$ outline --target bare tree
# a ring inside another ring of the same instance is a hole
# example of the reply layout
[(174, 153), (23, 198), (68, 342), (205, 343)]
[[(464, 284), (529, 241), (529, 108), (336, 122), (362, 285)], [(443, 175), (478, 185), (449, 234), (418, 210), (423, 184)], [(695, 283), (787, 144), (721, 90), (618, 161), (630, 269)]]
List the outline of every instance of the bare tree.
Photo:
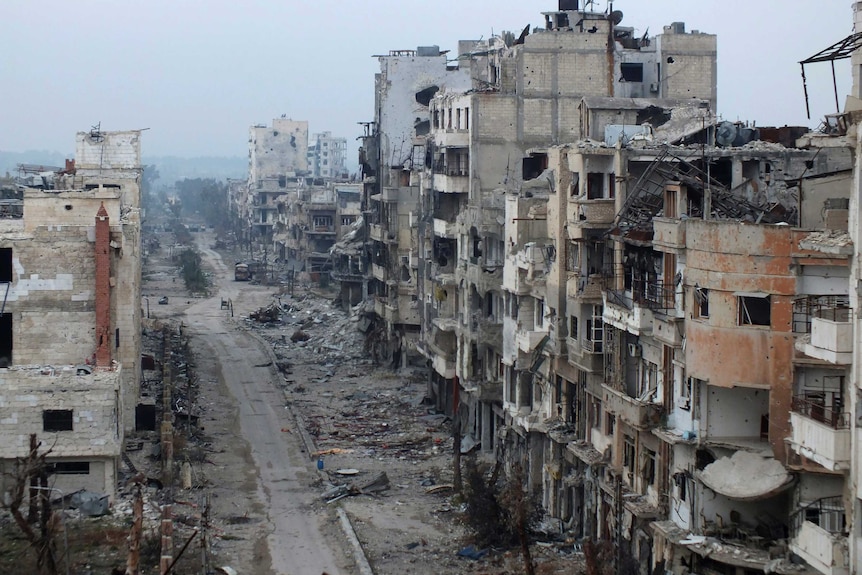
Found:
[[(24, 536), (37, 553), (37, 572), (41, 575), (57, 575), (58, 571), (57, 564), (56, 535), (59, 530), (59, 523), (51, 510), (50, 497), (50, 490), (48, 486), (48, 466), (45, 458), (52, 452), (51, 448), (39, 454), (38, 448), (42, 445), (37, 440), (35, 434), (30, 434), (30, 450), (26, 457), (16, 458), (14, 471), (2, 473), (11, 483), (8, 500), (0, 501), (0, 506), (9, 511)], [(28, 513), (29, 518), (25, 518), (21, 508), (24, 503), (24, 496), (29, 490)], [(35, 529), (31, 522), (39, 522)]]
[(535, 567), (532, 559), (529, 545), (530, 541), (529, 535), (530, 529), (538, 518), (539, 510), (538, 506), (525, 487), (526, 483), (525, 474), (521, 465), (516, 463), (500, 496), (501, 505), (506, 510), (506, 518), (511, 530), (517, 535), (524, 564), (524, 571), (526, 575), (535, 575)]

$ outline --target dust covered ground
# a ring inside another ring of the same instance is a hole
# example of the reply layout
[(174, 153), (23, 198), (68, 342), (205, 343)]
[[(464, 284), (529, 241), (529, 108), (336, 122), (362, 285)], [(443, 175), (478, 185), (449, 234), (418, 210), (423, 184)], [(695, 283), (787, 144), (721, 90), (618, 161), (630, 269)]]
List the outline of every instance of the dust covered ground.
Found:
[[(372, 571), (378, 575), (401, 574), (523, 573), (518, 552), (493, 550), (478, 561), (457, 555), (471, 541), (461, 522), (462, 505), (452, 492), (452, 442), (449, 420), (425, 404), (427, 374), (422, 370), (395, 371), (373, 365), (357, 326), (358, 317), (333, 305), (334, 292), (299, 281), (290, 295), (278, 281), (271, 285), (233, 281), (233, 262), (241, 259), (239, 253), (213, 249), (215, 234), (206, 231), (193, 233), (211, 284), (207, 294), (190, 295), (185, 289), (171, 256), (181, 248), (169, 231), (154, 234), (143, 273), (144, 351), (159, 357), (165, 326), (172, 335), (178, 393), (196, 426), (178, 417), (177, 460), (189, 462), (193, 489), (175, 491), (176, 549), (199, 528), (209, 494), (210, 567), (228, 566), (239, 573), (259, 575), (350, 574), (362, 572), (335, 510), (344, 509)], [(104, 573), (125, 563), (125, 533), (131, 523), (131, 486), (124, 486), (109, 517), (91, 519), (68, 517), (88, 529), (75, 532), (84, 543), (75, 547), (72, 573)], [(539, 544), (532, 546), (538, 573), (583, 573), (583, 555), (571, 553), (571, 545)], [(132, 434), (126, 455), (136, 472), (150, 478), (160, 477), (157, 431)], [(148, 481), (145, 491), (146, 559), (158, 558), (158, 504), (166, 498), (159, 481)], [(173, 572), (200, 573), (203, 554), (197, 539)], [(158, 373), (145, 371), (144, 393), (160, 394)], [(15, 534), (6, 522), (0, 542)], [(123, 479), (135, 473), (124, 464)], [(362, 495), (357, 488), (376, 480)]]

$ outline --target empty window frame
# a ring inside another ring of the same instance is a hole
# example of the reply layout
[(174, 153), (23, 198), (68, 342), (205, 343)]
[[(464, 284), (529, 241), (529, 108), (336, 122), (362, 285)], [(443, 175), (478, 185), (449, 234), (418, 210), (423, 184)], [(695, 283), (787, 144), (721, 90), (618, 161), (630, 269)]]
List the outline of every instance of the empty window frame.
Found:
[(645, 449), (642, 453), (643, 460), (641, 470), (641, 476), (646, 483), (654, 486), (656, 478), (656, 452), (649, 449)]
[(738, 325), (771, 326), (771, 297), (768, 295), (752, 294), (747, 295), (737, 294), (738, 306)]
[(43, 431), (50, 432), (69, 431), (73, 431), (73, 414), (72, 410), (43, 410)]
[(53, 464), (53, 470), (56, 475), (89, 475), (90, 471), (90, 462), (57, 462)]
[(643, 63), (621, 63), (621, 81), (626, 82), (643, 82), (644, 75), (643, 72)]
[(694, 310), (695, 318), (709, 318), (709, 289), (696, 287), (694, 290)]
[(13, 278), (13, 267), (12, 248), (0, 248), (0, 283), (12, 282)]

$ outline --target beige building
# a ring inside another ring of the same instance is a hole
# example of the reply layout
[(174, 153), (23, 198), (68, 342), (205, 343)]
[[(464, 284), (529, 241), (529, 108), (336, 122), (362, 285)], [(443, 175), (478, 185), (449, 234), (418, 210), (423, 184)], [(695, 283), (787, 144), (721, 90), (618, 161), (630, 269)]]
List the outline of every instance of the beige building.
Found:
[(0, 292), (4, 296), (0, 316), (0, 355), (2, 359), (0, 399), (0, 463), (9, 471), (12, 459), (28, 454), (30, 434), (36, 434), (45, 449), (52, 447), (53, 486), (66, 493), (83, 488), (113, 495), (124, 434), (135, 427), (135, 408), (139, 401), (141, 344), (140, 131), (102, 132), (96, 130), (77, 135), (76, 160), (59, 172), (44, 175), (42, 187), (23, 189), (22, 216), (0, 218)]

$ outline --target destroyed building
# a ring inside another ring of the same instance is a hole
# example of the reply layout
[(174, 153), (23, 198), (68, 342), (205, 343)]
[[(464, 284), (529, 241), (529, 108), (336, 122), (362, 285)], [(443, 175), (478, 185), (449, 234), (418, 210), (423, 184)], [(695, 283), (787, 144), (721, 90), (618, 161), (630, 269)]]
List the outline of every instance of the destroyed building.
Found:
[(418, 285), (419, 252), (420, 178), (425, 163), (427, 136), (431, 130), (430, 101), (440, 91), (463, 91), (470, 87), (470, 70), (456, 61), (450, 62), (448, 55), (437, 46), (421, 46), (414, 50), (397, 50), (378, 56), (380, 71), (375, 78), (375, 114), (373, 122), (366, 123), (359, 158), (363, 186), (362, 205), (364, 231), (358, 236), (366, 262), (353, 268), (356, 245), (337, 246), (332, 256), (342, 265), (337, 273), (350, 285), (342, 291), (353, 294), (360, 292), (369, 307), (367, 327), (372, 351), (377, 361), (401, 365), (415, 357), (421, 319)]
[[(859, 242), (857, 157), (858, 77), (844, 113), (828, 115), (821, 133), (798, 127), (767, 128), (716, 118), (716, 38), (673, 22), (655, 37), (635, 35), (618, 12), (592, 13), (576, 1), (560, 1), (558, 11), (545, 13), (546, 27), (459, 45), (457, 66), (470, 70), (470, 87), (437, 86), (428, 100), (427, 116), (379, 105), (393, 97), (385, 59), (376, 92), (378, 107), (408, 127), (398, 159), (392, 154), (393, 128), (378, 117), (367, 126), (360, 157), (366, 189), (363, 210), (368, 225), (352, 237), (347, 281), (354, 298), (359, 289), (394, 333), (416, 333), (402, 312), (417, 303), (418, 349), (429, 368), (429, 398), (439, 411), (459, 415), (464, 448), (527, 469), (528, 483), (563, 534), (611, 542), (641, 565), (641, 572), (745, 573), (745, 572), (850, 574), (862, 555), (859, 521), (862, 497), (858, 450), (858, 333), (853, 336), (859, 272), (855, 249)], [(855, 34), (806, 62), (812, 64), (853, 55), (857, 77), (859, 36)]]
[(331, 132), (314, 133), (309, 143), (307, 155), (308, 159), (307, 165), (310, 175), (315, 178), (335, 179), (344, 180), (348, 179), (349, 175), (345, 165), (347, 146), (347, 142), (345, 138), (334, 137)]
[(117, 483), (117, 470), (125, 432), (135, 429), (135, 413), (140, 401), (141, 309), (140, 182), (141, 176), (140, 131), (104, 132), (97, 129), (77, 135), (76, 157), (63, 168), (42, 170), (38, 179), (15, 184), (19, 196), (0, 217), (0, 363), (0, 437), (0, 466), (5, 473), (13, 471), (15, 458), (29, 455), (29, 438), (32, 433), (49, 453), (48, 460), (55, 490), (66, 494), (83, 488), (113, 496)]

